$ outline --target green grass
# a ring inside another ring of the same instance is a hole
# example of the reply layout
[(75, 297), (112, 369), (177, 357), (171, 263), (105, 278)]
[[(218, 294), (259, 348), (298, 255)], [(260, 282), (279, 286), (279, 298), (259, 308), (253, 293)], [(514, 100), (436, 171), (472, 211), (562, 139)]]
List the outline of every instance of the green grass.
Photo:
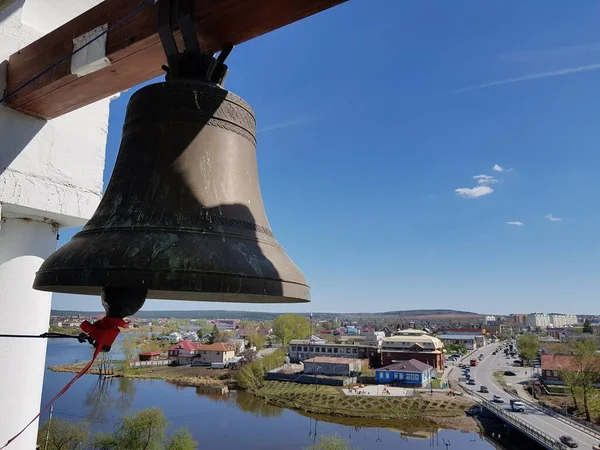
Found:
[(506, 384), (504, 376), (504, 371), (495, 371), (493, 374), (493, 375), (496, 380), (502, 387), (506, 387)]
[(431, 381), (431, 388), (434, 389), (441, 389), (441, 381), (438, 379), (434, 379), (432, 380)]
[(316, 414), (324, 414), (348, 417), (360, 417), (376, 419), (412, 419), (432, 417), (461, 417), (471, 405), (466, 399), (436, 395), (432, 396), (428, 395), (409, 397), (390, 397), (348, 396), (344, 395), (340, 388), (329, 386), (296, 384), (289, 382), (267, 381), (263, 387), (255, 391), (256, 395), (275, 405)]
[(559, 386), (547, 385), (545, 386), (549, 393), (558, 394), (569, 394), (569, 389), (565, 386)]

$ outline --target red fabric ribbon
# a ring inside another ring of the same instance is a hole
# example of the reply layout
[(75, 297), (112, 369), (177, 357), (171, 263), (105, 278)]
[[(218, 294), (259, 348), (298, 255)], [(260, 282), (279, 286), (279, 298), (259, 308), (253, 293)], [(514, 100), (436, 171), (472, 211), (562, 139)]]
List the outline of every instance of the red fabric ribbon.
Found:
[(1, 450), (7, 447), (16, 439), (52, 405), (63, 395), (67, 392), (70, 387), (90, 369), (101, 351), (106, 347), (110, 348), (116, 339), (120, 331), (118, 327), (125, 328), (129, 325), (127, 322), (120, 318), (105, 317), (92, 324), (87, 321), (82, 322), (80, 328), (94, 340), (96, 346), (91, 359), (61, 391), (20, 431), (14, 436), (8, 440), (4, 446), (0, 447)]

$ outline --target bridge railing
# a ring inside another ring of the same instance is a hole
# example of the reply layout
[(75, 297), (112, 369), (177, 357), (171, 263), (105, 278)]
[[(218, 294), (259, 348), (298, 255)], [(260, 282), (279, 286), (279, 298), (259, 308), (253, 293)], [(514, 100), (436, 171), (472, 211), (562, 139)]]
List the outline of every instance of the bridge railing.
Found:
[(546, 433), (532, 426), (522, 419), (514, 415), (509, 413), (502, 408), (491, 402), (482, 396), (477, 392), (462, 386), (462, 388), (469, 392), (473, 396), (478, 399), (480, 405), (515, 427), (543, 445), (552, 450), (567, 450), (567, 447), (559, 441)]
[(544, 445), (548, 448), (554, 450), (567, 450), (566, 446), (551, 436), (538, 429), (533, 427), (523, 420), (514, 416), (513, 414), (509, 414), (505, 410), (486, 400), (482, 400), (482, 406), (523, 432)]
[(521, 400), (531, 407), (539, 410), (577, 429), (600, 439), (600, 427), (577, 418), (571, 417), (560, 411), (558, 411), (553, 408), (549, 407), (542, 402), (535, 403), (525, 400)]

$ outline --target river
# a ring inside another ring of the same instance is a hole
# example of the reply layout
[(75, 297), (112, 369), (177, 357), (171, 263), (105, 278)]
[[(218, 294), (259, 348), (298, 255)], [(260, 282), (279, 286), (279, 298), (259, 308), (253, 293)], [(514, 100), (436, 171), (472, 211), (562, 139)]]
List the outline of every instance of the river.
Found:
[[(257, 398), (243, 392), (222, 395), (208, 388), (182, 387), (159, 380), (136, 380), (119, 378), (105, 379), (92, 375), (86, 375), (76, 382), (68, 392), (56, 402), (54, 412), (55, 416), (67, 420), (88, 420), (92, 431), (112, 431), (115, 421), (122, 415), (153, 406), (160, 407), (171, 422), (169, 434), (181, 427), (188, 428), (199, 444), (199, 449), (211, 449), (236, 450), (242, 446), (245, 450), (300, 449), (310, 445), (318, 436), (335, 434), (348, 440), (353, 448), (366, 449), (418, 449), (436, 447), (445, 448), (444, 440), (450, 449), (489, 449), (496, 448), (477, 433), (419, 427), (419, 424), (401, 423), (368, 423), (363, 421), (349, 422), (337, 419), (335, 424), (329, 419), (308, 417), (293, 411), (272, 406)], [(91, 346), (72, 340), (49, 340), (46, 366), (88, 360), (91, 354)], [(56, 373), (46, 369), (44, 381), (43, 400), (44, 405), (74, 376), (70, 373)], [(118, 346), (112, 351), (118, 359)], [(45, 414), (41, 420), (45, 421), (49, 415)]]

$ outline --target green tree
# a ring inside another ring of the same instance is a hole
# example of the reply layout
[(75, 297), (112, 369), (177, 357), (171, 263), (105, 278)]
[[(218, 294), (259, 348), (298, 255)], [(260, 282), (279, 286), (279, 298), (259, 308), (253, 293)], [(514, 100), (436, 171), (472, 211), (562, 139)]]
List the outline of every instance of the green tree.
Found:
[(251, 346), (255, 346), (257, 351), (263, 349), (265, 344), (266, 340), (265, 336), (257, 332), (255, 332), (248, 336), (248, 340)]
[(451, 354), (466, 354), (468, 351), (467, 347), (463, 344), (449, 344), (447, 347), (447, 352)]
[(122, 363), (122, 373), (125, 374), (130, 370), (130, 363), (133, 362), (137, 355), (137, 344), (135, 338), (126, 334), (123, 339), (120, 345), (122, 353), (124, 355)]
[(533, 334), (526, 334), (518, 336), (517, 341), (517, 348), (522, 359), (529, 361), (536, 358), (538, 353), (539, 347), (539, 341), (537, 336)]
[(209, 343), (211, 344), (217, 342), (219, 342), (221, 331), (216, 327), (218, 326), (214, 325), (212, 330), (211, 335), (209, 339)]
[(178, 430), (174, 436), (170, 439), (166, 447), (166, 450), (195, 450), (198, 444), (193, 438), (190, 432), (186, 429), (182, 429)]
[(120, 418), (117, 424), (117, 431), (112, 434), (100, 433), (94, 436), (92, 447), (97, 450), (160, 450), (164, 449), (175, 450), (192, 450), (196, 448), (197, 444), (187, 432), (181, 430), (166, 443), (166, 430), (169, 422), (160, 409), (156, 408), (151, 408), (138, 411), (134, 416)]
[(344, 439), (336, 435), (328, 435), (319, 437), (319, 442), (314, 444), (309, 447), (305, 447), (305, 450), (351, 450), (350, 444)]
[(214, 325), (213, 328), (209, 342), (210, 344), (214, 343), (223, 342), (227, 342), (231, 340), (232, 334), (231, 332), (225, 331), (221, 331), (215, 326)]
[(283, 345), (288, 345), (292, 339), (303, 339), (308, 337), (311, 332), (311, 324), (306, 317), (296, 314), (282, 314), (275, 319), (273, 325), (273, 334), (280, 340)]
[(38, 431), (37, 443), (40, 448), (46, 448), (46, 438), (47, 440), (47, 450), (73, 450), (76, 448), (83, 448), (87, 443), (89, 435), (89, 429), (87, 423), (83, 422), (67, 422), (55, 417), (51, 420), (46, 421)]
[(587, 318), (586, 318), (583, 323), (583, 333), (593, 334), (593, 328), (589, 319)]
[(244, 365), (236, 372), (235, 376), (238, 386), (243, 389), (254, 390), (263, 386), (264, 382), (264, 377), (268, 371), (274, 369), (283, 365), (285, 360), (286, 354), (283, 350), (279, 350)]

